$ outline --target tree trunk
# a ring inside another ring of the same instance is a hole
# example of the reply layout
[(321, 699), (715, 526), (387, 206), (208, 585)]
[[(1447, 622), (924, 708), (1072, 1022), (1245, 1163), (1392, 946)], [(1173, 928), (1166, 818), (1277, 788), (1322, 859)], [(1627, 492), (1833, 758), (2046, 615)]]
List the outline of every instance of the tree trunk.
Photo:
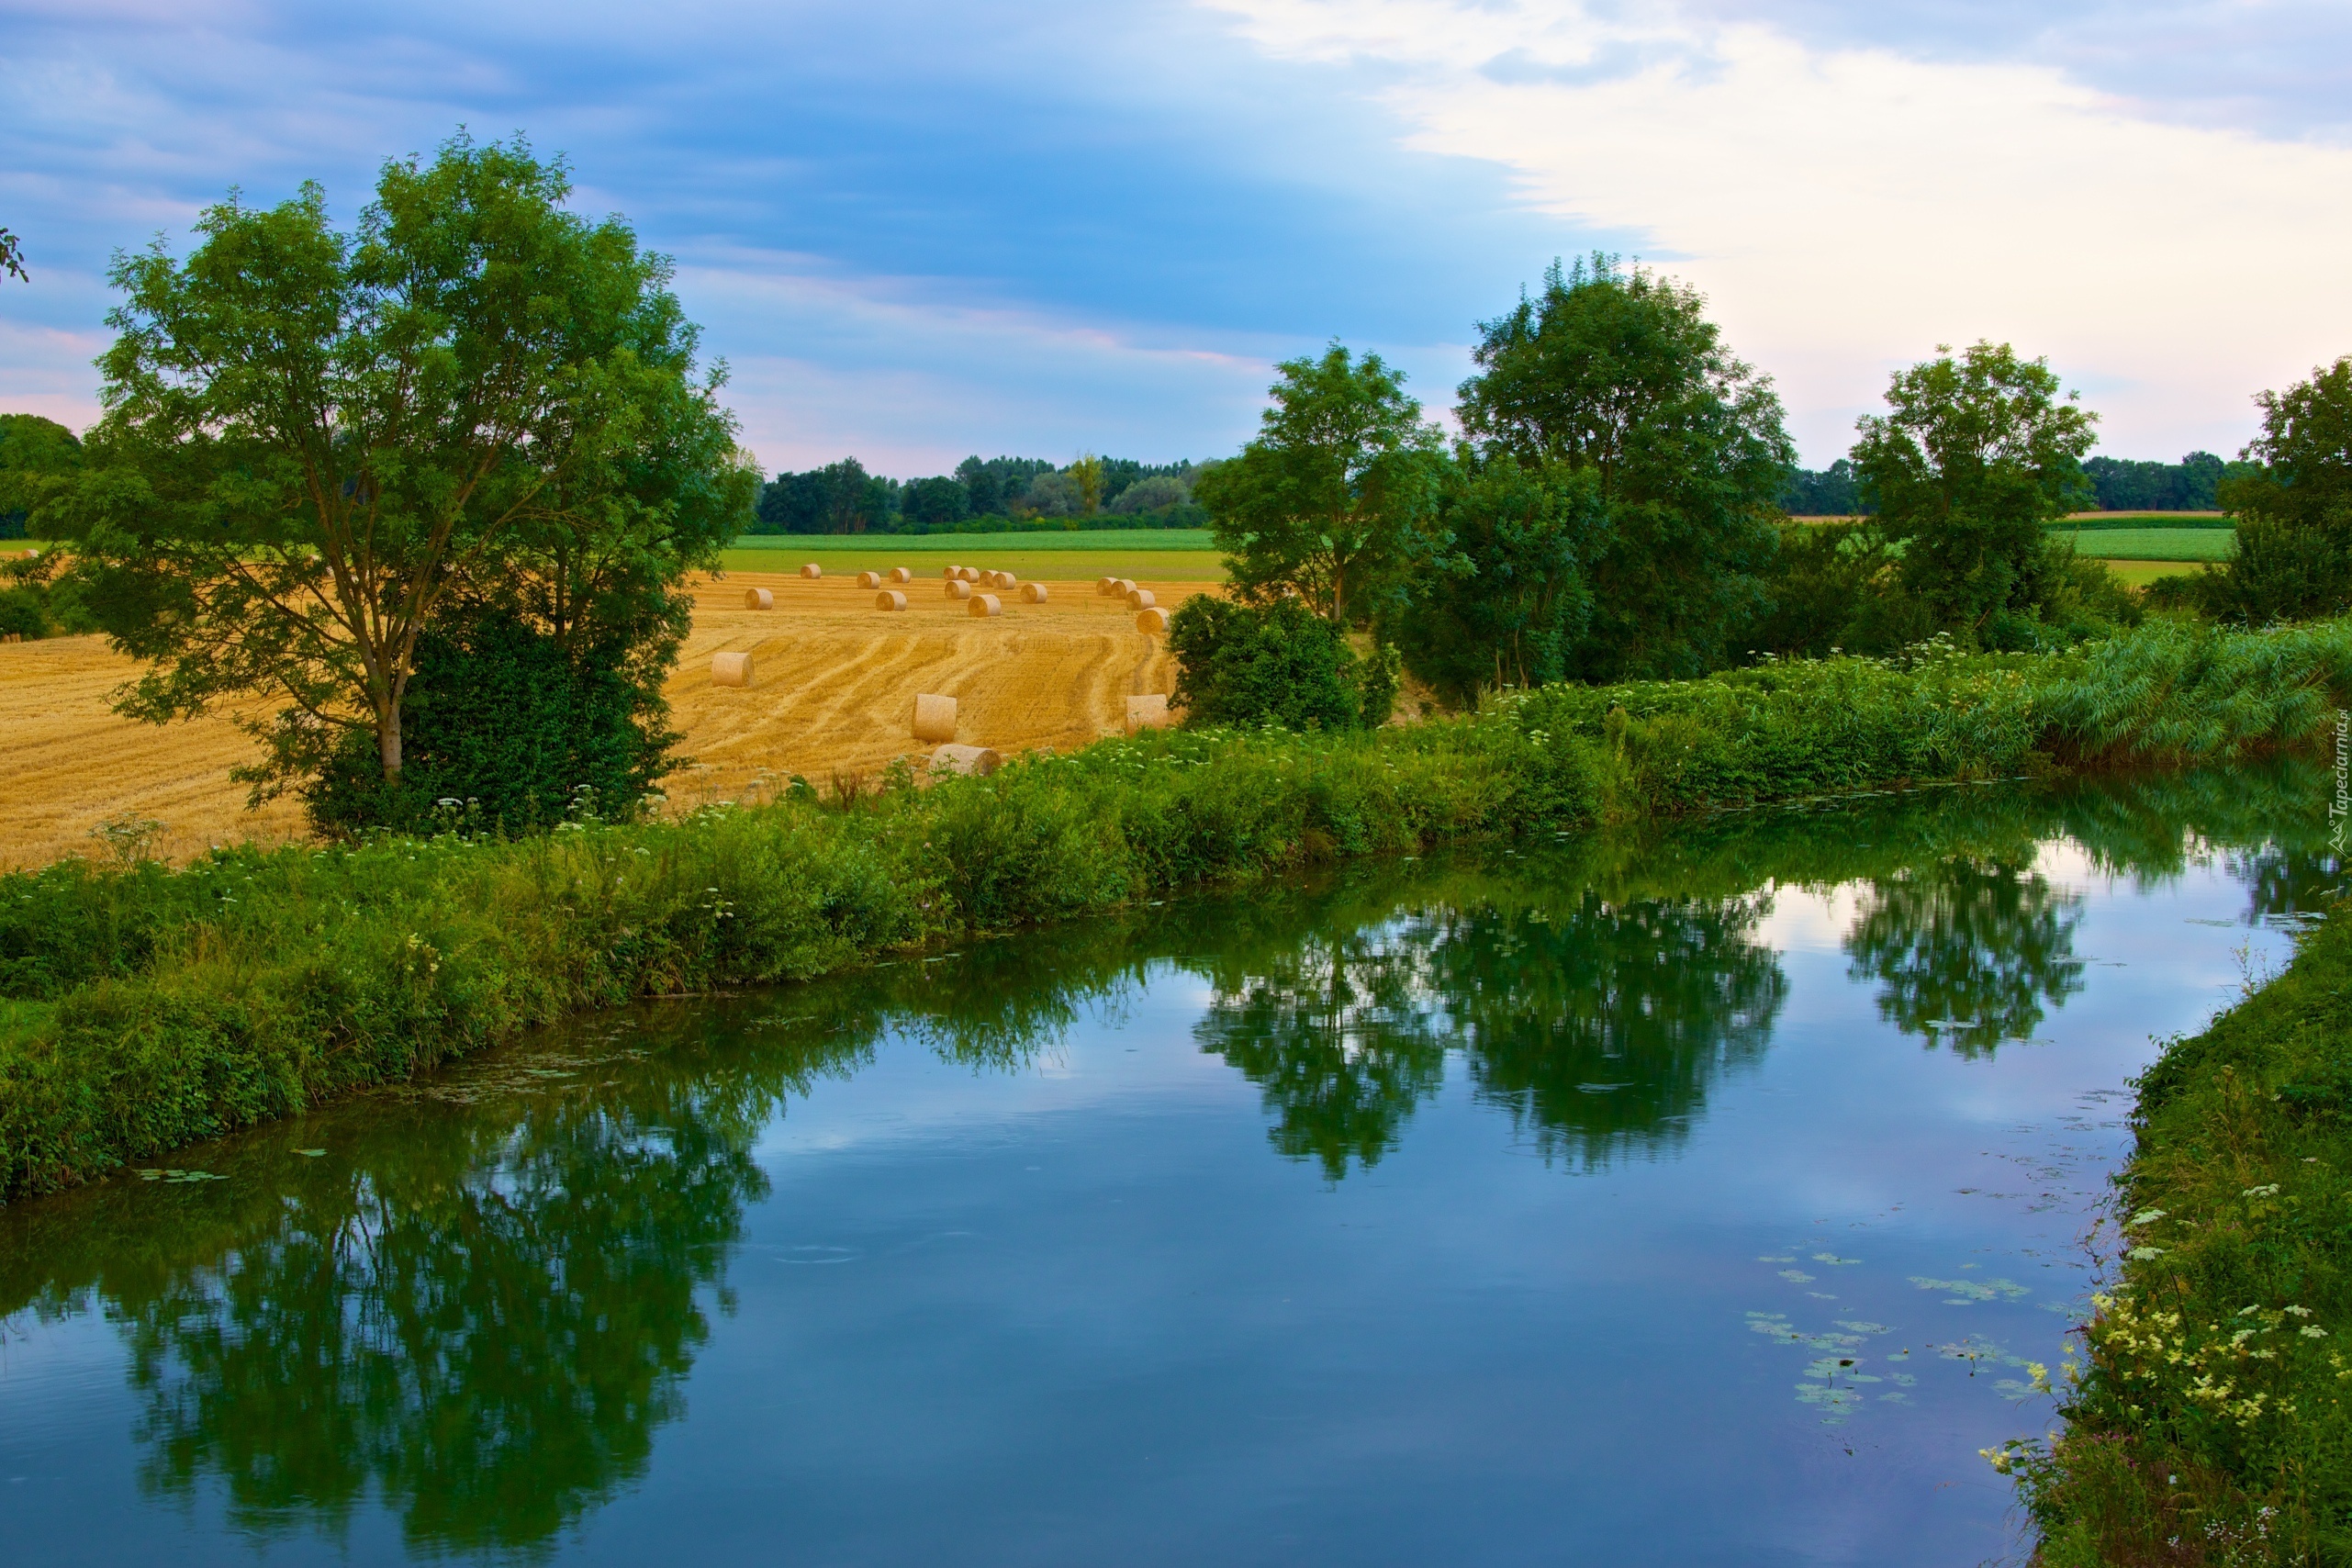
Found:
[(387, 782), (398, 782), (402, 767), (401, 712), (397, 703), (387, 707), (378, 721), (379, 747), (384, 777)]

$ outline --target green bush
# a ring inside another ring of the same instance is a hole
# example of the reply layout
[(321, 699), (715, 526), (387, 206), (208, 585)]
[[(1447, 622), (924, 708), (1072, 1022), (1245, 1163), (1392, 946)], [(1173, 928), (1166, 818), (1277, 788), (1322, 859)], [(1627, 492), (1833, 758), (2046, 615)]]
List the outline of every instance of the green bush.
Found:
[(604, 816), (629, 816), (666, 768), (676, 736), (663, 726), (661, 702), (605, 661), (569, 655), (557, 640), (509, 613), (492, 610), (436, 626), (420, 638), (403, 725), (404, 767), (397, 783), (385, 779), (372, 731), (348, 731), (302, 792), (314, 825), (331, 837), (372, 828), (428, 833), (458, 812), (468, 824), (509, 834), (550, 827), (586, 808)]
[(2352, 602), (2352, 552), (2346, 552), (2345, 529), (2312, 525), (2298, 519), (2250, 514), (2239, 522), (2236, 554), (2224, 566), (2198, 575), (2199, 607), (2215, 620), (2254, 626), (2340, 613)]
[(633, 998), (800, 980), (913, 945), (1029, 922), (1096, 914), (1207, 881), (1284, 875), (1322, 861), (1418, 851), (1463, 837), (1554, 833), (1594, 823), (1917, 780), (1995, 777), (2073, 763), (2221, 761), (2303, 746), (2332, 733), (2334, 707), (2352, 693), (2352, 623), (2257, 634), (2161, 624), (2066, 655), (1963, 655), (1932, 648), (1900, 659), (1781, 663), (1709, 679), (1514, 694), (1477, 714), (1402, 727), (1166, 731), (1019, 759), (994, 777), (897, 788), (839, 810), (808, 799), (648, 823), (569, 823), (532, 838), (370, 836), (341, 846), (222, 850), (180, 871), (135, 858), (0, 874), (0, 1196), (51, 1189), (367, 1084), (394, 1080), (563, 1014)]
[(38, 639), (48, 634), (48, 619), (44, 611), (44, 596), (39, 588), (28, 585), (0, 588), (0, 636), (17, 635), (27, 640)]
[(1394, 697), (1397, 667), (1394, 655), (1383, 649), (1370, 661), (1358, 659), (1339, 628), (1293, 599), (1257, 608), (1201, 594), (1187, 600), (1170, 620), (1169, 644), (1180, 666), (1174, 698), (1195, 727), (1257, 727), (1270, 724), (1291, 730), (1338, 730), (1378, 725), (1386, 720)]

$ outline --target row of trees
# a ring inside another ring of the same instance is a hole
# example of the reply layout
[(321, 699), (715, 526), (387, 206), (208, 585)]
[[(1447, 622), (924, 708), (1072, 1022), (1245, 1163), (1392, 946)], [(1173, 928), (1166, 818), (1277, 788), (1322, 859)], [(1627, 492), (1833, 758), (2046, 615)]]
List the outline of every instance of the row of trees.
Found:
[(1185, 461), (1160, 466), (1089, 454), (1060, 468), (1046, 459), (966, 457), (953, 474), (904, 481), (871, 475), (854, 456), (806, 472), (782, 472), (762, 487), (752, 532), (774, 534), (846, 534), (941, 532), (985, 520), (1001, 524), (1034, 523), (1042, 526), (1199, 526), (1205, 516), (1193, 501), (1193, 487), (1203, 467)]
[[(2091, 492), (2086, 510), (2114, 511), (2208, 511), (2220, 508), (2220, 488), (2224, 480), (2251, 476), (2260, 472), (2261, 464), (2246, 459), (2230, 461), (2200, 450), (2188, 454), (2177, 464), (2097, 456), (2087, 458), (2081, 467)], [(1790, 515), (1799, 517), (1843, 517), (1876, 512), (1876, 506), (1849, 458), (1840, 458), (1822, 470), (1795, 469), (1783, 493), (1780, 504)]]
[(1886, 413), (1865, 419), (1847, 465), (1878, 509), (1866, 524), (1792, 529), (1783, 510), (1794, 454), (1772, 384), (1730, 352), (1692, 289), (1600, 255), (1547, 273), (1541, 288), (1480, 329), (1475, 374), (1458, 389), (1459, 440), (1449, 443), (1377, 354), (1358, 358), (1343, 346), (1282, 364), (1258, 438), (1197, 485), (1240, 599), (1262, 607), (1295, 598), (1337, 627), (1367, 627), (1426, 682), (1458, 699), (1488, 686), (1693, 676), (1762, 654), (1898, 647), (1944, 632), (1974, 646), (2022, 648), (2069, 641), (2137, 612), (2107, 574), (2044, 532), (2088, 495), (2081, 466), (2096, 418), (2062, 392), (2047, 365), (1988, 342), (1941, 355), (1895, 376)]

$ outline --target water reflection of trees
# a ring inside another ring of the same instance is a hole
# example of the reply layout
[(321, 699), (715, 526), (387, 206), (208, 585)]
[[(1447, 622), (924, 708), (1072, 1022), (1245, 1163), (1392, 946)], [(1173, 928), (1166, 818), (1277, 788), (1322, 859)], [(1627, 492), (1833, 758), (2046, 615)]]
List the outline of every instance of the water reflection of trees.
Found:
[(1441, 1087), (1448, 1049), (1461, 1049), (1480, 1098), (1503, 1106), (1544, 1154), (1585, 1166), (1681, 1134), (1717, 1073), (1762, 1054), (1786, 984), (1774, 954), (1752, 935), (1768, 898), (1642, 900), (1618, 906), (1588, 890), (1563, 893), (1483, 872), (1424, 890), (1415, 907), (1397, 913), (1384, 900), (1350, 921), (1325, 908), (1315, 935), (1255, 950), (1230, 948), (1207, 967), (1215, 995), (1195, 1028), (1196, 1038), (1260, 1087), (1271, 1120), (1270, 1141), (1286, 1156), (1317, 1160), (1330, 1180), (1377, 1161), (1396, 1140), (1412, 1112)]
[(118, 1303), (143, 1406), (144, 1482), (164, 1494), (188, 1494), (207, 1476), (224, 1482), (232, 1520), (261, 1535), (309, 1519), (340, 1524), (372, 1493), (397, 1513), (413, 1547), (467, 1553), (510, 1550), (546, 1540), (645, 1468), (655, 1429), (681, 1410), (680, 1385), (709, 1330), (706, 1312), (747, 1204), (767, 1192), (750, 1142), (773, 1103), (767, 1088), (737, 1077), (699, 1082), (633, 1074), (600, 1092), (493, 1098), (449, 1114), (398, 1114), (404, 1137), (372, 1139), (363, 1162), (337, 1147), (311, 1170), (291, 1170), (275, 1212), (235, 1228), (210, 1261), (170, 1273), (151, 1291)]
[(1545, 1154), (1583, 1169), (1682, 1138), (1717, 1077), (1763, 1056), (1786, 986), (1776, 955), (1753, 934), (1771, 900), (1757, 893), (1727, 899), (1646, 900), (1615, 907), (1590, 892), (1517, 911), (1488, 906), (1459, 916), (1436, 949), (1433, 966), (1480, 1097), (1507, 1108), (1515, 1124)]
[(2083, 913), (2080, 896), (2055, 887), (2032, 866), (1972, 857), (1956, 857), (1872, 879), (1862, 889), (1860, 907), (1844, 942), (1852, 975), (1878, 982), (1878, 1014), (1896, 1027), (1971, 1056), (1989, 1054), (2002, 1042), (2031, 1038), (2050, 1008), (2082, 989), (2084, 962), (2074, 955), (2073, 940)]
[(1317, 1159), (1333, 1181), (1346, 1174), (1350, 1159), (1370, 1167), (1393, 1145), (1407, 1115), (1441, 1086), (1447, 1039), (1431, 1017), (1435, 1002), (1426, 973), (1429, 954), (1417, 923), (1409, 918), (1357, 927), (1328, 927), (1257, 955), (1221, 953), (1206, 966), (1215, 991), (1194, 1030), (1196, 1039), (1260, 1087), (1273, 1124), (1269, 1141), (1285, 1156)]

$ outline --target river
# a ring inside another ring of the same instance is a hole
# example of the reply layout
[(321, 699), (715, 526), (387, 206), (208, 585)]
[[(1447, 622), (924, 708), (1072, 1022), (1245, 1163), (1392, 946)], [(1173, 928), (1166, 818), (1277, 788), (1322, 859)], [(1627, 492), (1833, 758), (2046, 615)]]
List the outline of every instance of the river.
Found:
[(2100, 1203), (2127, 1144), (2133, 1074), (2289, 954), (2293, 930), (2337, 885), (2324, 837), (2327, 779), (2292, 768), (2089, 786), (2005, 785), (1911, 792), (1375, 867), (968, 945), (801, 987), (600, 1014), (440, 1074), (0, 1214), (0, 1540), (22, 1564), (511, 1562), (868, 1564), (1972, 1564), (2015, 1550), (2012, 1494), (1977, 1450), (2054, 1421), (2033, 1368), (2059, 1371), (2101, 1257)]

